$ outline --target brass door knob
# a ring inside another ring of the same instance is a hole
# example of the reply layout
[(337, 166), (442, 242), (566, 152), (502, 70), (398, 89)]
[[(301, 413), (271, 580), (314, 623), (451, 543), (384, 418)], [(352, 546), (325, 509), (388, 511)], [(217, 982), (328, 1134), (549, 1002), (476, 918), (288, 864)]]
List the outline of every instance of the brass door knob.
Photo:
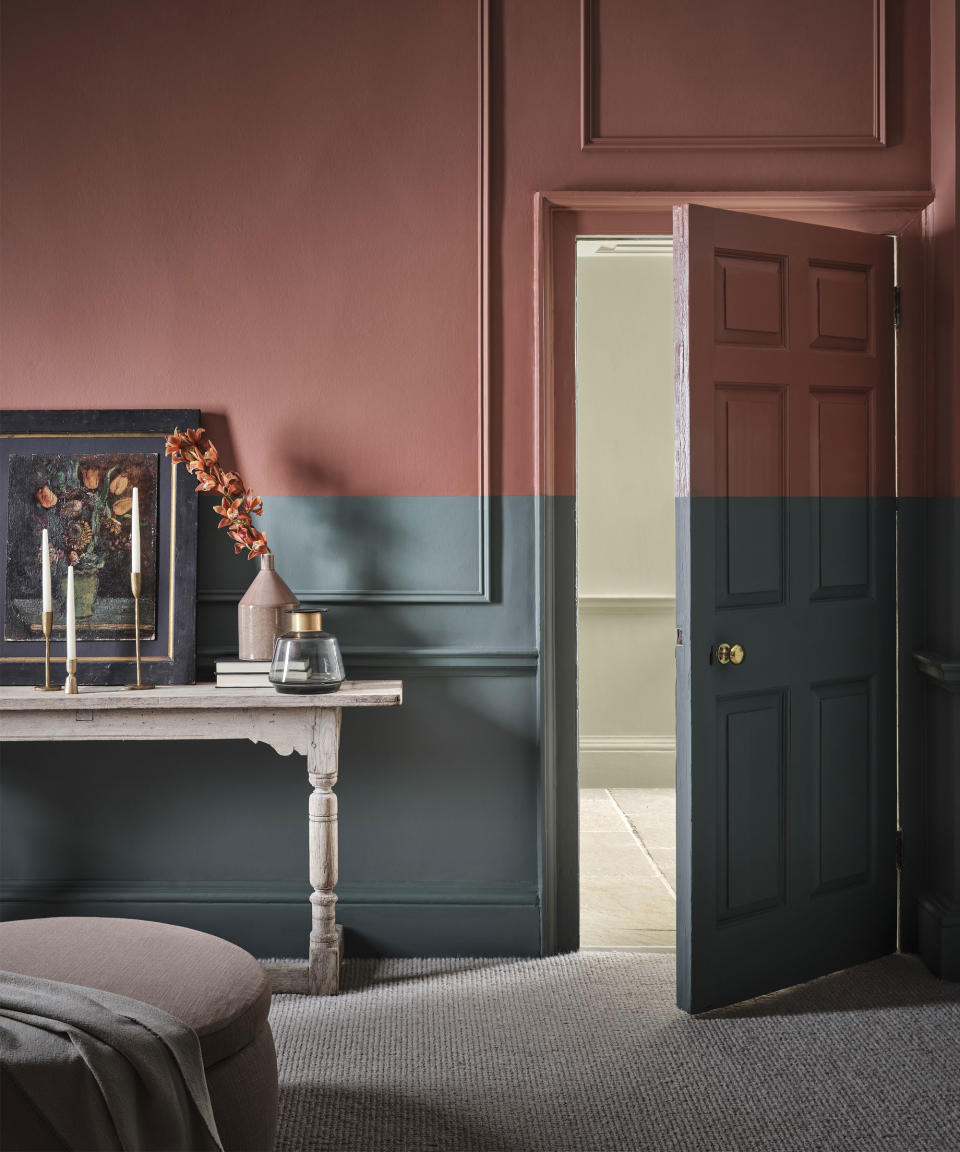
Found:
[(726, 643), (721, 643), (717, 648), (716, 652), (718, 662), (723, 665), (730, 663), (737, 665), (741, 664), (745, 657), (745, 652), (742, 646), (738, 644), (731, 645)]

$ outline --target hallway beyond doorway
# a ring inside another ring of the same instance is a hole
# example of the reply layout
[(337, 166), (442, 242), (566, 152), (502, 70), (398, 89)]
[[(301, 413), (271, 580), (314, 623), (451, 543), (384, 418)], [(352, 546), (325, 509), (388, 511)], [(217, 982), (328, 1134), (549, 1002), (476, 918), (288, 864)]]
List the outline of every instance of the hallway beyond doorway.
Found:
[(580, 790), (580, 848), (581, 948), (639, 947), (674, 947), (676, 914), (675, 791), (671, 788), (584, 788)]

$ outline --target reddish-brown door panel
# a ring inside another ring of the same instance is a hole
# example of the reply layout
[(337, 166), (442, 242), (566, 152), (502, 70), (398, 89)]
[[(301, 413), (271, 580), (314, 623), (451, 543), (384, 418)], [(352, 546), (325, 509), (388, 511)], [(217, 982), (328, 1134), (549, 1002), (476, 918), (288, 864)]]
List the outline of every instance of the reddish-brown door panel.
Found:
[[(822, 490), (814, 465), (822, 456), (828, 471), (842, 466), (835, 451), (811, 452), (809, 438), (822, 427), (817, 414), (830, 406), (823, 428), (828, 438), (839, 419), (867, 417), (866, 441), (859, 435), (857, 452), (867, 451), (868, 487), (851, 495), (894, 496), (895, 484), (892, 307), (892, 241), (885, 237), (692, 206), (689, 211), (699, 223), (703, 252), (698, 251), (690, 268), (689, 343), (691, 361), (713, 378), (713, 390), (705, 387), (690, 395), (690, 473), (678, 475), (678, 495), (708, 496), (726, 494), (724, 477), (737, 476), (737, 496), (814, 496)], [(775, 432), (784, 448), (783, 472), (770, 466), (770, 452), (757, 452), (751, 426), (778, 393), (783, 393), (782, 421)], [(823, 237), (814, 257), (806, 239), (812, 230)], [(702, 233), (721, 228), (712, 245)], [(842, 393), (833, 408), (829, 397), (834, 390)], [(755, 389), (754, 411), (745, 395)], [(736, 404), (729, 398), (738, 391), (744, 400)]]

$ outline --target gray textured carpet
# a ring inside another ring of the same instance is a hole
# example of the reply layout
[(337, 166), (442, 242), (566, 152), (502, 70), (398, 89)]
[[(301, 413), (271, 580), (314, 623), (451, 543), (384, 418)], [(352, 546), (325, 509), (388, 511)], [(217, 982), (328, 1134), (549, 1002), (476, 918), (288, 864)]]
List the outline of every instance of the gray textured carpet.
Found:
[(422, 1152), (659, 1150), (745, 1152), (811, 1149), (850, 1152), (945, 1152), (960, 1148), (960, 985), (937, 982), (915, 958), (895, 956), (706, 1017), (688, 1018), (674, 1007), (672, 955), (587, 952), (542, 960), (403, 960), (346, 962), (344, 993), (333, 999), (276, 996), (271, 1019), (278, 1047), (281, 1087), (279, 1150), (350, 1152)]

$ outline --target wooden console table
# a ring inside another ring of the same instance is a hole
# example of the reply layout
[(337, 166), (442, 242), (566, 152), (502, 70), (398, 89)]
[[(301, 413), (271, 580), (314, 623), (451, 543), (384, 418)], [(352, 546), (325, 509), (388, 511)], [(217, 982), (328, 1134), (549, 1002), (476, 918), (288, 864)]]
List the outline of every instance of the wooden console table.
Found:
[(24, 741), (247, 739), (268, 744), (283, 756), (296, 752), (307, 757), (308, 780), (314, 789), (309, 799), (309, 877), (311, 886), (312, 926), (309, 941), (309, 958), (306, 963), (267, 966), (274, 991), (330, 995), (338, 993), (343, 931), (335, 922), (338, 858), (337, 799), (332, 790), (337, 780), (341, 708), (395, 706), (402, 703), (402, 685), (400, 681), (346, 682), (334, 693), (311, 695), (280, 694), (268, 689), (223, 689), (210, 684), (162, 687), (149, 692), (128, 692), (118, 688), (86, 687), (76, 695), (36, 693), (31, 687), (0, 687), (0, 741)]

